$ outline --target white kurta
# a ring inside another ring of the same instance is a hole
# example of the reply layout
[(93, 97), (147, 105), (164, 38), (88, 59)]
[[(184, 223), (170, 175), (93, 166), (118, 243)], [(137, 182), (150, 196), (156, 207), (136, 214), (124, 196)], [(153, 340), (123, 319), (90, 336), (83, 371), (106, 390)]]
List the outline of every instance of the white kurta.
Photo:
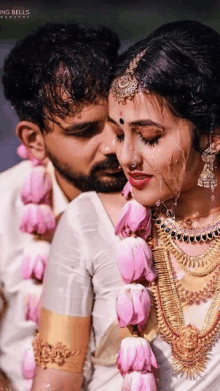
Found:
[[(81, 195), (69, 204), (58, 226), (52, 246), (45, 282), (43, 305), (46, 309), (62, 314), (74, 316), (92, 316), (92, 324), (95, 338), (94, 348), (98, 345), (103, 334), (116, 318), (115, 304), (119, 289), (123, 284), (117, 266), (117, 248), (120, 241), (114, 234), (114, 228), (96, 192), (88, 192)], [(169, 346), (158, 337), (151, 343), (160, 366), (159, 372), (159, 391), (205, 391), (209, 390), (220, 391), (220, 364), (219, 343), (214, 347), (206, 370), (199, 380), (187, 380), (183, 377), (173, 374)], [(115, 367), (95, 366), (91, 381), (88, 387), (88, 391), (121, 391), (122, 379)]]
[[(21, 365), (22, 357), (25, 347), (31, 343), (37, 326), (32, 320), (25, 321), (25, 299), (28, 294), (35, 294), (39, 296), (42, 290), (42, 285), (34, 283), (34, 280), (23, 280), (21, 274), (21, 268), (23, 252), (25, 245), (31, 240), (32, 235), (22, 233), (19, 229), (20, 222), (23, 211), (23, 205), (20, 198), (20, 192), (25, 180), (26, 176), (30, 173), (31, 165), (29, 161), (24, 161), (12, 168), (0, 174), (0, 195), (1, 199), (0, 210), (0, 280), (4, 295), (7, 301), (7, 307), (5, 315), (2, 319), (0, 333), (0, 367), (12, 381), (18, 391), (25, 391), (26, 387), (26, 383), (22, 376), (21, 369)], [(56, 215), (62, 212), (67, 205), (67, 201), (57, 184), (52, 173), (52, 182), (54, 205), (54, 212)], [(49, 167), (50, 171), (54, 171), (52, 167)]]

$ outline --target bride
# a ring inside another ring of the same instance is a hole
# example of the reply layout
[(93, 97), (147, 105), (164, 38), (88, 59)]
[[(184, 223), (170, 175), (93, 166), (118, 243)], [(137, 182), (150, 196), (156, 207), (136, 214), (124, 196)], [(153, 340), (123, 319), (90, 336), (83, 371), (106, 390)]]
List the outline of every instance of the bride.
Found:
[(219, 314), (220, 290), (220, 175), (219, 167), (220, 135), (220, 35), (210, 28), (194, 21), (181, 21), (164, 25), (145, 39), (135, 44), (121, 55), (115, 69), (109, 99), (110, 121), (116, 136), (116, 151), (118, 159), (132, 188), (133, 197), (142, 205), (152, 208), (153, 232), (150, 245), (153, 249), (153, 257), (158, 277), (151, 285), (155, 314), (157, 322), (157, 335), (151, 344), (158, 362), (159, 389), (181, 391), (219, 390), (219, 367), (220, 363), (218, 334), (220, 326)]

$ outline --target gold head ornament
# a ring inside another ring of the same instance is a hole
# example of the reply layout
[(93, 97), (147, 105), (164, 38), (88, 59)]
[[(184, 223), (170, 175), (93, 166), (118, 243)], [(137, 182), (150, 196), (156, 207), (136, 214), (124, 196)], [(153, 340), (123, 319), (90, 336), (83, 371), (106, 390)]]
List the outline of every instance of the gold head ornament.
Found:
[(124, 104), (126, 103), (127, 99), (131, 100), (139, 90), (139, 83), (136, 78), (134, 74), (134, 72), (145, 53), (147, 49), (146, 49), (141, 52), (137, 54), (135, 58), (129, 63), (129, 66), (124, 74), (116, 78), (113, 82), (110, 91), (112, 93), (115, 100)]

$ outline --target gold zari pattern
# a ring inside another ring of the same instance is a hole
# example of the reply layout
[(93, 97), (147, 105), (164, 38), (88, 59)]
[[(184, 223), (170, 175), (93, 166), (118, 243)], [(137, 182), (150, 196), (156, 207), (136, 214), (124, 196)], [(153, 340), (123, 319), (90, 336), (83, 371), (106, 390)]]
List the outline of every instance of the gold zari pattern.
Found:
[(188, 378), (192, 378), (201, 373), (205, 368), (207, 360), (207, 354), (215, 340), (220, 329), (219, 314), (220, 290), (220, 276), (218, 276), (217, 286), (215, 292), (211, 305), (205, 319), (202, 329), (200, 330), (193, 326), (184, 324), (183, 312), (176, 285), (168, 252), (165, 247), (157, 246), (153, 251), (155, 266), (158, 272), (158, 277), (157, 282), (152, 283), (152, 289), (154, 304), (158, 325), (158, 330), (164, 340), (171, 346), (171, 350), (174, 370), (186, 375)]
[(63, 366), (65, 363), (67, 358), (71, 357), (72, 356), (81, 354), (81, 351), (77, 351), (71, 352), (67, 347), (67, 346), (60, 342), (57, 342), (54, 346), (49, 344), (48, 342), (43, 342), (39, 334), (37, 334), (33, 342), (33, 346), (35, 357), (36, 364), (44, 368), (47, 368), (47, 364), (51, 363), (55, 363), (59, 366)]

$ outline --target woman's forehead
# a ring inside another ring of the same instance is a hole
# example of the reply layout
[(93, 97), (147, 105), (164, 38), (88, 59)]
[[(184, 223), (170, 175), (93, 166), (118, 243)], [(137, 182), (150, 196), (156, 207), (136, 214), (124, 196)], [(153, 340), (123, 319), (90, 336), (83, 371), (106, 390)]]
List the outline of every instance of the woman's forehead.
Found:
[(125, 104), (116, 101), (111, 93), (109, 99), (109, 113), (111, 118), (118, 122), (122, 118), (126, 122), (132, 122), (139, 119), (145, 120), (148, 119), (155, 122), (159, 122), (170, 121), (174, 122), (176, 118), (171, 112), (167, 104), (165, 99), (161, 97), (159, 98), (153, 94), (148, 94), (140, 92), (136, 94), (134, 98), (131, 100), (128, 99)]

